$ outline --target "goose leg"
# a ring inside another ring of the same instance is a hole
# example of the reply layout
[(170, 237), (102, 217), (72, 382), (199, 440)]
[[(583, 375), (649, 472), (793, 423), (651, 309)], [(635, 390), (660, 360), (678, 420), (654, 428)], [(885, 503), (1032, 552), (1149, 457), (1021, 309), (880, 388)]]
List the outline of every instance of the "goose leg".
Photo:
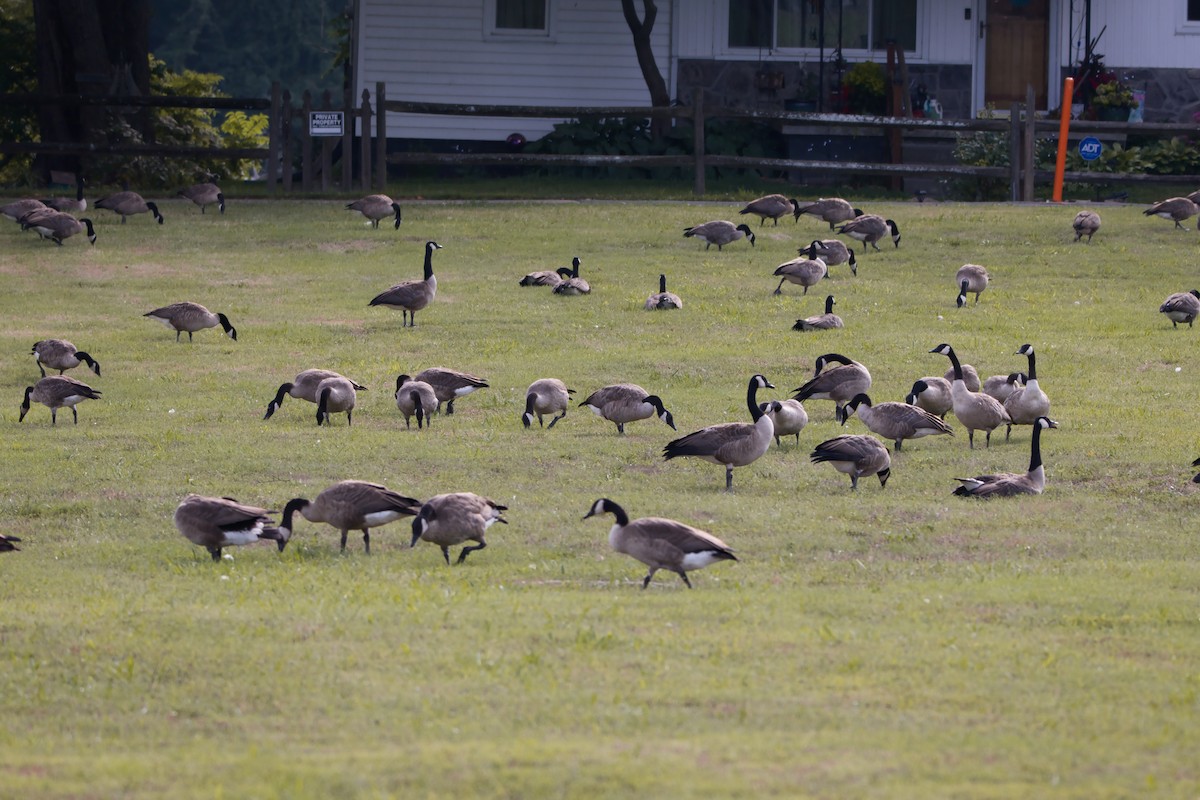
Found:
[(454, 410), (453, 405), (456, 398), (451, 398), (447, 404), (447, 415), (454, 415)]
[(903, 439), (895, 439), (895, 451), (900, 452), (902, 448), (902, 443)]
[(781, 294), (781, 289), (783, 284), (786, 280), (786, 277), (781, 279), (778, 288), (772, 293), (775, 295)]
[(549, 424), (548, 428), (553, 428), (558, 421), (562, 419), (566, 416), (566, 412), (564, 409), (563, 413), (553, 418)]
[(222, 556), (222, 552), (221, 547), (208, 547), (207, 549), (211, 556), (214, 562), (219, 562)]
[(471, 552), (486, 548), (486, 542), (481, 542), (475, 546), (465, 546), (461, 551), (459, 557), (456, 562), (458, 564), (462, 564), (465, 560), (468, 554)]
[(46, 373), (40, 361), (36, 361), (37, 364), (41, 373), (41, 377), (46, 377)]
[(643, 581), (642, 585), (643, 591), (647, 588), (658, 568), (651, 567), (648, 573)]
[(726, 487), (727, 491), (732, 489), (733, 465), (729, 464), (731, 465), (726, 465)]
[(852, 482), (852, 490), (857, 490), (858, 476), (856, 473), (850, 473), (850, 477)]
[(56, 409), (52, 408), (51, 407), (52, 421), (52, 425), (56, 425)]
[(1006, 426), (1006, 438), (1005, 436), (1006, 443), (1010, 438), (1012, 425), (1011, 423)]
[(685, 571), (679, 570), (677, 574), (679, 575), (687, 587), (687, 588), (691, 589), (693, 588), (688, 577), (687, 576)]
[(871, 245), (877, 252), (881, 252), (876, 243), (871, 241)]
[(625, 434), (624, 426), (623, 422), (616, 423), (618, 432), (621, 436)]
[(363, 528), (362, 530), (365, 550), (365, 552), (368, 556), (370, 553), (370, 543), (369, 528)]
[(342, 529), (341, 532), (340, 550), (343, 554), (346, 548), (348, 533), (348, 529)]
[(968, 429), (969, 441), (970, 449), (973, 449), (973, 441), (974, 429)]
[(77, 416), (77, 411), (75, 406), (71, 406), (71, 412), (72, 410), (74, 424), (78, 425), (77, 424), (78, 421)]
[(442, 546), (441, 549), (442, 553), (448, 567), (450, 564), (449, 554), (449, 550), (447, 546)]
[(986, 446), (989, 450), (990, 448), (990, 436), (992, 431), (988, 430), (986, 433)]
[(347, 420), (348, 426), (349, 428), (352, 424), (352, 409), (348, 409), (347, 412)]

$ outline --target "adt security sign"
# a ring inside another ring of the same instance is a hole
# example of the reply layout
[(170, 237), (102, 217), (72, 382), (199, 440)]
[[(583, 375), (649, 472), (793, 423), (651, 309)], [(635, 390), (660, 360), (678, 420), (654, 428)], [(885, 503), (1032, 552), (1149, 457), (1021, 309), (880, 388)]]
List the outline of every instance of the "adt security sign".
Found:
[(311, 111), (310, 116), (310, 136), (342, 136), (344, 131), (344, 111)]
[(1103, 146), (1100, 140), (1095, 137), (1089, 136), (1081, 140), (1078, 147), (1080, 155), (1085, 161), (1093, 161), (1100, 158)]

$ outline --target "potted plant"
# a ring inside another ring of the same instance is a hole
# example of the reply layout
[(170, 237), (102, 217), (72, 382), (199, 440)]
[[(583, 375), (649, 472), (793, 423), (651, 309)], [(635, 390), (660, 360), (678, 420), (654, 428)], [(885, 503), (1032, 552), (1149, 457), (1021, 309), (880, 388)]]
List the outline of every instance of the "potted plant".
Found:
[(1092, 97), (1091, 105), (1095, 112), (1096, 119), (1104, 121), (1127, 121), (1131, 110), (1138, 105), (1131, 88), (1117, 80), (1114, 80), (1098, 84)]
[(886, 113), (886, 80), (883, 68), (877, 63), (868, 61), (855, 64), (846, 75), (844, 83), (848, 91), (849, 109), (853, 113), (880, 115)]

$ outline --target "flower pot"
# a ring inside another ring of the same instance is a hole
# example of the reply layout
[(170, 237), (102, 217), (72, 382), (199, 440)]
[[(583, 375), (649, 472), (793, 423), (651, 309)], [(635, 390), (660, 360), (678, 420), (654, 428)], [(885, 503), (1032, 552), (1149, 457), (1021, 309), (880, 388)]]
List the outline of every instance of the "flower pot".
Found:
[(1130, 108), (1101, 106), (1096, 108), (1096, 120), (1101, 121), (1124, 122), (1128, 121)]

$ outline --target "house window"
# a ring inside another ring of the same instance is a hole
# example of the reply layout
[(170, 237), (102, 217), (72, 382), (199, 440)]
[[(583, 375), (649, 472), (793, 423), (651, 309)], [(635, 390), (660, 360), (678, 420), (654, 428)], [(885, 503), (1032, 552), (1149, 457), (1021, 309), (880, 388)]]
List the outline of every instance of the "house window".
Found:
[(499, 36), (549, 36), (551, 20), (550, 11), (550, 0), (484, 0), (485, 20), (488, 34)]
[[(787, 49), (816, 49), (820, 47), (821, 9), (825, 6), (824, 43), (826, 50), (837, 47), (839, 26), (843, 50), (884, 50), (890, 41), (896, 41), (905, 51), (915, 51), (917, 38), (917, 0), (841, 0), (835, 3), (824, 0), (728, 0), (728, 44), (732, 48)], [(1200, 0), (1187, 0), (1199, 4)]]
[(1187, 7), (1186, 20), (1189, 22), (1200, 22), (1200, 0), (1187, 0)]

